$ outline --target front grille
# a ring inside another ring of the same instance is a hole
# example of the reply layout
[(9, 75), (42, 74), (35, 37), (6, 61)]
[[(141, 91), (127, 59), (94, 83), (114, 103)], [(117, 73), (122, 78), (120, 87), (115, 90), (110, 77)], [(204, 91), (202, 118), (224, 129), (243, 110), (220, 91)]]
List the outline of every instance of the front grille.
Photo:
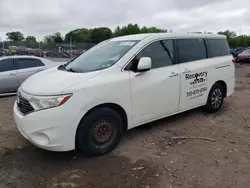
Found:
[(23, 115), (28, 115), (26, 114), (30, 113), (34, 111), (34, 108), (30, 105), (29, 101), (20, 95), (19, 94), (18, 99), (17, 105), (19, 110)]

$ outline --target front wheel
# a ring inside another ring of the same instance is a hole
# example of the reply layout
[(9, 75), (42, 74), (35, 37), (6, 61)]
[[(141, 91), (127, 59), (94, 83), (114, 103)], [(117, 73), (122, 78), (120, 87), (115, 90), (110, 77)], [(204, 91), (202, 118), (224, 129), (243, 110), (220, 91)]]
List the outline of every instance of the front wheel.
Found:
[(76, 136), (76, 147), (86, 154), (92, 156), (97, 156), (102, 155), (109, 152), (113, 150), (119, 142), (123, 132), (123, 122), (121, 116), (114, 110), (109, 108), (103, 107), (105, 108), (100, 108), (96, 109), (86, 116), (81, 122), (78, 128)]
[(206, 105), (203, 108), (206, 112), (213, 113), (219, 110), (223, 104), (225, 95), (225, 89), (219, 83), (215, 83), (211, 89), (208, 97)]

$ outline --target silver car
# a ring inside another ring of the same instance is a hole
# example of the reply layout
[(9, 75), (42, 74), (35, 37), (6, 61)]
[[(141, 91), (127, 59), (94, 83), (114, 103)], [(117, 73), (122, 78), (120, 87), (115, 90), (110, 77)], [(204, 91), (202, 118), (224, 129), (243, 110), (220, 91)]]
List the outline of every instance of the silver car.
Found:
[(11, 93), (15, 93), (20, 85), (29, 77), (34, 74), (43, 70), (53, 67), (58, 66), (63, 63), (54, 62), (47, 59), (31, 56), (8, 56), (4, 57), (0, 57), (0, 96), (5, 95)]

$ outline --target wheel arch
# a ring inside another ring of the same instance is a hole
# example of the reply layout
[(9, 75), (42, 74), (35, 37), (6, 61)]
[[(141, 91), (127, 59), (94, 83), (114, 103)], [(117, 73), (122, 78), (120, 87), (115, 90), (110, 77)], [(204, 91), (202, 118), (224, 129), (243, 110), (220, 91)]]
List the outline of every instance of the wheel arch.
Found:
[(79, 126), (84, 119), (86, 117), (94, 111), (99, 108), (103, 108), (104, 107), (109, 108), (114, 110), (122, 117), (123, 123), (123, 129), (125, 132), (128, 128), (128, 123), (127, 114), (125, 110), (120, 105), (113, 103), (104, 103), (93, 107), (89, 110), (85, 114), (82, 118), (77, 127), (76, 134), (78, 131)]
[(221, 80), (218, 81), (214, 83), (216, 84), (220, 84), (224, 89), (224, 97), (227, 97), (227, 85), (225, 81)]

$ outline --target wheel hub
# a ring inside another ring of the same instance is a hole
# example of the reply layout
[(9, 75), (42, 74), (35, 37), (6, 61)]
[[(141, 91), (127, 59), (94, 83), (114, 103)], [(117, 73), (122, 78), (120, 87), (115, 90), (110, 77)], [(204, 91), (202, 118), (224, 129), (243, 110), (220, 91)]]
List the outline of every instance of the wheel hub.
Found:
[(92, 129), (92, 139), (97, 143), (102, 144), (110, 140), (113, 134), (114, 128), (114, 126), (111, 121), (107, 120), (103, 120), (99, 121), (95, 122)]
[(217, 108), (221, 105), (222, 101), (222, 91), (220, 89), (216, 89), (212, 94), (212, 99), (211, 100), (213, 108)]

